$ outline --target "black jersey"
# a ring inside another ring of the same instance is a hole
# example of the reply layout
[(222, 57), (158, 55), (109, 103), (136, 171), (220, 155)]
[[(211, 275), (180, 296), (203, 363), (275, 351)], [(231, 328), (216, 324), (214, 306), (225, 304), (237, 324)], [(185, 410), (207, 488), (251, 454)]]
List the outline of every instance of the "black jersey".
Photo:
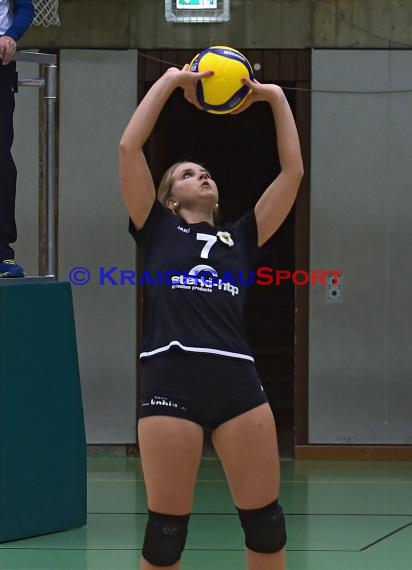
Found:
[(253, 209), (236, 221), (215, 227), (205, 222), (189, 224), (156, 201), (142, 229), (138, 230), (130, 220), (129, 231), (142, 249), (144, 265), (143, 274), (138, 283), (146, 288), (146, 300), (143, 347), (140, 357), (145, 358), (161, 353), (175, 347), (191, 352), (208, 353), (254, 361), (246, 334), (244, 319), (244, 307), (248, 287), (253, 279), (252, 264), (258, 253), (256, 219)]

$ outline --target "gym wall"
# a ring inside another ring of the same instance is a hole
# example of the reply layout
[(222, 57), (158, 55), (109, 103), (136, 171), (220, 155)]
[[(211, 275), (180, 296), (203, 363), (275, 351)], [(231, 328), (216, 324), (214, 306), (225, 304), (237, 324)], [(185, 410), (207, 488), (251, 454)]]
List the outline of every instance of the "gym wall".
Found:
[[(312, 109), (310, 243), (310, 269), (342, 269), (341, 302), (328, 301), (326, 289), (319, 286), (310, 288), (309, 347), (309, 443), (360, 444), (412, 444), (411, 406), (412, 402), (411, 372), (412, 368), (410, 282), (412, 275), (412, 231), (410, 222), (412, 218), (410, 142), (412, 137), (412, 99), (410, 73), (412, 62), (412, 50), (314, 50), (312, 60)], [(316, 90), (359, 91), (357, 94), (315, 93)], [(364, 91), (381, 91), (383, 94), (369, 94)], [(409, 89), (408, 93), (385, 93)]]

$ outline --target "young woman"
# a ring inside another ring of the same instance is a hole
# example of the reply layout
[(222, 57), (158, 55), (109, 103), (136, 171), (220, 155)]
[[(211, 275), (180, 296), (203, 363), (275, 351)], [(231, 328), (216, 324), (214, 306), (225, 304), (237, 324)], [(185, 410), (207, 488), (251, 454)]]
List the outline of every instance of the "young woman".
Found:
[(152, 86), (134, 113), (120, 141), (120, 174), (123, 197), (130, 217), (130, 231), (142, 250), (147, 278), (157, 282), (147, 288), (146, 302), (148, 314), (141, 357), (143, 361), (143, 392), (138, 430), (140, 450), (148, 501), (149, 516), (142, 553), (141, 570), (161, 567), (176, 570), (185, 544), (194, 488), (202, 450), (204, 428), (211, 432), (213, 444), (223, 466), (245, 535), (247, 567), (251, 570), (284, 570), (286, 534), (283, 513), (278, 503), (280, 474), (275, 422), (255, 367), (246, 336), (243, 313), (249, 270), (261, 247), (280, 226), (293, 205), (303, 174), (303, 168), (297, 131), (289, 105), (280, 87), (244, 79), (252, 93), (238, 113), (260, 100), (270, 104), (275, 121), (281, 172), (265, 191), (252, 210), (232, 224), (215, 225), (214, 215), (218, 207), (218, 190), (208, 171), (199, 164), (187, 162), (177, 163), (166, 172), (160, 185), (157, 198), (152, 178), (142, 150), (167, 100), (176, 88), (182, 88), (187, 100), (198, 107), (195, 83), (212, 72), (193, 73), (187, 64), (182, 70), (171, 68)]

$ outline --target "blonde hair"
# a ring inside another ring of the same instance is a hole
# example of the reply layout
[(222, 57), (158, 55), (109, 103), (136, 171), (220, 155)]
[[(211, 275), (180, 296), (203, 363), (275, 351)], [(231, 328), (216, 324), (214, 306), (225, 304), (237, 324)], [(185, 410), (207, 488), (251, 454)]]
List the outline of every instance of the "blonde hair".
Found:
[(186, 163), (188, 161), (179, 161), (170, 166), (165, 172), (161, 180), (159, 185), (157, 194), (157, 198), (161, 204), (165, 207), (167, 207), (166, 203), (168, 199), (171, 195), (171, 191), (173, 183), (173, 174), (175, 170), (178, 166)]

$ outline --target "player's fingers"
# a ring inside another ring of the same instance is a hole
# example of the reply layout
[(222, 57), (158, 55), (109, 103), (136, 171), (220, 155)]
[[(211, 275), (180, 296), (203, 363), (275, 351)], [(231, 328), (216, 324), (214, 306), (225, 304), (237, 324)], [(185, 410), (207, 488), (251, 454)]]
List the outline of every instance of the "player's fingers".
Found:
[(184, 89), (184, 93), (187, 100), (191, 102), (195, 100), (196, 100), (196, 89), (192, 86), (188, 86)]
[(202, 111), (203, 111), (203, 109), (200, 104), (196, 101), (190, 100), (189, 102), (193, 105), (198, 109)]
[(196, 97), (193, 101), (192, 99), (192, 104), (198, 108), (199, 110), (203, 111), (203, 107), (202, 107)]
[(230, 113), (230, 115), (236, 115), (241, 113), (251, 106), (255, 101), (256, 99), (252, 96), (254, 95), (249, 95), (249, 97), (245, 100), (243, 104), (235, 110)]
[(252, 81), (250, 78), (246, 77), (242, 78), (242, 84), (249, 86), (254, 92), (261, 84), (256, 80)]
[(187, 101), (195, 106), (200, 110), (203, 110), (200, 104), (197, 99), (196, 95), (192, 92), (187, 90), (184, 92), (184, 96)]
[(214, 75), (214, 71), (212, 70), (208, 70), (206, 71), (200, 72), (199, 71), (198, 76), (200, 79), (206, 77), (210, 77)]

